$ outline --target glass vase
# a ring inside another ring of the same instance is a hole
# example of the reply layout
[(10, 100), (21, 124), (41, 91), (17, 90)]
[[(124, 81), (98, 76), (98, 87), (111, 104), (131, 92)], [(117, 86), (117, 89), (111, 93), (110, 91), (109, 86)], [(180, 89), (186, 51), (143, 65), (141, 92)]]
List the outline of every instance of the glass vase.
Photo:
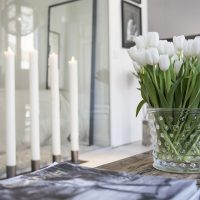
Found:
[(166, 108), (152, 108), (148, 110), (148, 115), (153, 147), (153, 165), (156, 169), (168, 172), (183, 173), (200, 173), (200, 109), (184, 109)]

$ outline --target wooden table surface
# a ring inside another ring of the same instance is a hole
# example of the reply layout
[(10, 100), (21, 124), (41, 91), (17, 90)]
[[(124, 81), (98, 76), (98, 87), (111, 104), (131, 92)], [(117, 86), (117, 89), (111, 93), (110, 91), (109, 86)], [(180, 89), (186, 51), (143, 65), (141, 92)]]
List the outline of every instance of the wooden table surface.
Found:
[(152, 163), (153, 163), (152, 156), (152, 152), (150, 151), (151, 152), (147, 152), (140, 154), (121, 160), (115, 162), (100, 166), (98, 168), (107, 170), (116, 171), (126, 172), (137, 173), (143, 175), (158, 176), (173, 177), (183, 179), (196, 179), (197, 181), (197, 183), (200, 187), (200, 174), (184, 174), (168, 173), (157, 170), (153, 168)]

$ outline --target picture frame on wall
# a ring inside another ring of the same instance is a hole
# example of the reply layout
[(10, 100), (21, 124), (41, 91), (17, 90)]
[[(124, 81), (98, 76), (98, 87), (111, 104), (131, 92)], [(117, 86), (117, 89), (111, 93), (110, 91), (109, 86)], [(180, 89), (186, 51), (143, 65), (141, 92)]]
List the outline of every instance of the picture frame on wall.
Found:
[(141, 8), (138, 6), (137, 6), (134, 4), (124, 1), (122, 1), (122, 47), (125, 48), (130, 48), (134, 46), (135, 44), (133, 41), (135, 37), (142, 34), (142, 17)]
[(133, 2), (138, 3), (136, 4), (141, 4), (141, 0), (130, 0)]

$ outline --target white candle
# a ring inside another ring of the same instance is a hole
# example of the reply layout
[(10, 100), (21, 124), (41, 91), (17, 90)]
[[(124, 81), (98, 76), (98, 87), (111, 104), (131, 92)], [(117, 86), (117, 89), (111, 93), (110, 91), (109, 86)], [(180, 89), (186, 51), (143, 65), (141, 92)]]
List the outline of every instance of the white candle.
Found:
[(8, 47), (8, 51), (5, 52), (5, 64), (6, 68), (5, 83), (5, 88), (6, 108), (6, 151), (7, 157), (6, 155), (7, 161), (7, 166), (15, 166), (16, 164), (16, 142), (15, 115), (15, 56), (11, 49), (9, 48)]
[(52, 53), (49, 58), (49, 71), (51, 71), (51, 93), (52, 111), (52, 150), (52, 154), (55, 156), (61, 155), (61, 151), (60, 130), (60, 107), (59, 88), (59, 79), (58, 60), (58, 55), (54, 53)]
[(30, 90), (30, 101), (31, 121), (31, 155), (32, 161), (36, 161), (40, 160), (40, 142), (39, 123), (39, 96), (38, 69), (38, 52), (34, 49), (29, 52), (30, 68), (29, 78)]
[(77, 66), (77, 62), (73, 56), (72, 58), (69, 62), (69, 89), (70, 95), (69, 93), (70, 99), (70, 120), (71, 146), (71, 150), (74, 151), (79, 151), (79, 126), (78, 107), (78, 79)]

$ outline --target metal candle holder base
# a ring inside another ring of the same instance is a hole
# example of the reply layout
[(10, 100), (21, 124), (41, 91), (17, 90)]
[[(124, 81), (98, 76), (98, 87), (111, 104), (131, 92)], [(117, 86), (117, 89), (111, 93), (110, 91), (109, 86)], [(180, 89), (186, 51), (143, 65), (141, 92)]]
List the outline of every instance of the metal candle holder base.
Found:
[(31, 166), (32, 172), (40, 169), (40, 160), (31, 160)]
[(57, 163), (61, 162), (61, 155), (53, 155), (52, 158), (53, 162), (59, 162)]
[(16, 176), (16, 166), (7, 166), (6, 168), (7, 178), (11, 178)]
[(79, 151), (71, 151), (71, 162), (77, 164), (79, 164)]

